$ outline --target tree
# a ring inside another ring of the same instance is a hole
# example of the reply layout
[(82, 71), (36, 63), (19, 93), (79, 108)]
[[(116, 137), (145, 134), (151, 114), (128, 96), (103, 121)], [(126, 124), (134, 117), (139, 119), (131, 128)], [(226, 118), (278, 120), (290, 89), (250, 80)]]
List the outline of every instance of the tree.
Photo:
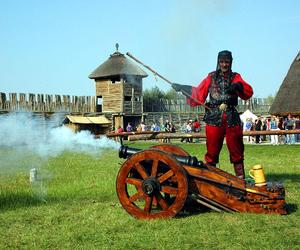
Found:
[(170, 91), (165, 92), (161, 90), (156, 86), (150, 89), (146, 89), (143, 93), (144, 110), (149, 111), (164, 111), (164, 104), (165, 102), (161, 100), (175, 100), (184, 99), (184, 96), (181, 94), (172, 89), (168, 90)]
[(143, 96), (144, 100), (155, 101), (161, 99), (173, 100), (184, 99), (184, 96), (180, 93), (177, 92), (173, 89), (171, 89), (166, 92), (165, 92), (161, 90), (156, 86), (149, 89), (147, 89), (143, 91)]
[(272, 105), (272, 104), (274, 101), (274, 97), (271, 95), (270, 95), (265, 99), (266, 103), (266, 104), (271, 105)]
[(165, 94), (164, 98), (170, 100), (175, 100), (184, 99), (184, 96), (180, 93), (176, 92), (173, 88), (171, 89), (165, 93)]
[(146, 100), (152, 101), (162, 99), (164, 96), (165, 95), (163, 91), (162, 91), (156, 86), (154, 87), (153, 87), (149, 90), (150, 89), (145, 89), (147, 90), (143, 91), (143, 99)]

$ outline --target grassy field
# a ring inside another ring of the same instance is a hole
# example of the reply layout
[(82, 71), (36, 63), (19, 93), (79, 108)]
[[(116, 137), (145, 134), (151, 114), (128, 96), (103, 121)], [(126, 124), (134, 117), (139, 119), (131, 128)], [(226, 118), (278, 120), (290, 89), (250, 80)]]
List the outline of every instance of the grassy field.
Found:
[[(229, 213), (206, 212), (164, 220), (141, 221), (133, 218), (119, 204), (115, 189), (116, 175), (123, 160), (119, 159), (116, 151), (108, 150), (96, 157), (66, 152), (58, 157), (45, 160), (29, 153), (22, 157), (12, 150), (5, 148), (0, 149), (0, 158), (13, 159), (0, 167), (0, 249), (7, 249), (185, 249), (300, 249), (300, 145), (282, 145), (278, 146), (264, 145), (246, 145), (245, 159), (246, 171), (256, 164), (262, 164), (266, 174), (267, 180), (279, 180), (283, 182), (286, 189), (286, 200), (289, 206), (290, 214), (285, 216), (273, 215)], [(205, 152), (205, 144), (179, 144), (192, 155), (202, 159)], [(232, 174), (233, 170), (229, 163), (227, 150), (224, 146), (221, 156), (221, 168)], [(29, 170), (32, 166), (38, 168), (39, 181), (33, 185), (28, 182)], [(140, 148), (146, 148), (153, 144), (149, 142), (138, 142), (130, 145)]]

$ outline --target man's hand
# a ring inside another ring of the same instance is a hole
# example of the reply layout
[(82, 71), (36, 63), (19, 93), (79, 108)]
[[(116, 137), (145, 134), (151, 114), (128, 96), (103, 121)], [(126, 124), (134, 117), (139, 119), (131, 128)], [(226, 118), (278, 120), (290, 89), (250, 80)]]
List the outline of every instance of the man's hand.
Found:
[(233, 92), (243, 92), (243, 87), (242, 83), (238, 82), (236, 83), (232, 83), (230, 87), (230, 91)]

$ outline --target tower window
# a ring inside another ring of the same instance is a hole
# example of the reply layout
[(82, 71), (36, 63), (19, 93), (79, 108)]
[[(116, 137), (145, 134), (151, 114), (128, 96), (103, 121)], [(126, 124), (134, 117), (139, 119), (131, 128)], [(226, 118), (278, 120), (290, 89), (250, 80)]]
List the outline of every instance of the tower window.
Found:
[(121, 81), (121, 80), (120, 76), (116, 76), (111, 78), (112, 83), (120, 83)]
[(103, 104), (103, 100), (102, 96), (97, 96), (97, 105), (102, 105)]
[(97, 96), (97, 102), (96, 111), (98, 112), (102, 112), (103, 99), (102, 96)]

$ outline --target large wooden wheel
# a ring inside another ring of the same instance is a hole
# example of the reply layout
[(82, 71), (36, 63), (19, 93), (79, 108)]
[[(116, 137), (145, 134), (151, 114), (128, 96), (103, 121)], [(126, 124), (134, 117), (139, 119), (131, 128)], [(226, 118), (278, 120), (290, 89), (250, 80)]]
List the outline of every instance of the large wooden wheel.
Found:
[(188, 191), (188, 184), (184, 169), (182, 167), (179, 162), (168, 153), (155, 149), (147, 149), (139, 152), (133, 155), (128, 159), (124, 163), (119, 171), (117, 178), (117, 191), (118, 197), (123, 207), (128, 213), (137, 218), (143, 219), (162, 218), (167, 218), (175, 216), (182, 208), (186, 199)]

